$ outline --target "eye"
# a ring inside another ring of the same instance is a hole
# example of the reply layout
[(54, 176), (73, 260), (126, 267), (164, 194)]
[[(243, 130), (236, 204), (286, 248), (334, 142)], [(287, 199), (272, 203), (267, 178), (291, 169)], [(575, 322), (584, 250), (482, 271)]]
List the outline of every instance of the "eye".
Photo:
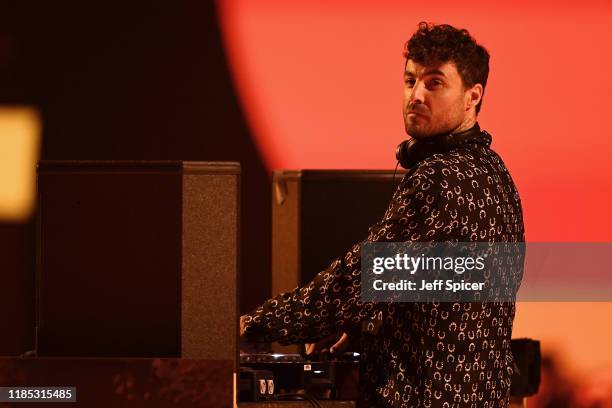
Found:
[(410, 77), (405, 77), (404, 81), (406, 85), (407, 86), (411, 88), (413, 87), (416, 81), (414, 78)]
[(434, 89), (442, 86), (443, 85), (443, 81), (439, 79), (432, 79), (428, 81), (426, 85), (428, 89)]

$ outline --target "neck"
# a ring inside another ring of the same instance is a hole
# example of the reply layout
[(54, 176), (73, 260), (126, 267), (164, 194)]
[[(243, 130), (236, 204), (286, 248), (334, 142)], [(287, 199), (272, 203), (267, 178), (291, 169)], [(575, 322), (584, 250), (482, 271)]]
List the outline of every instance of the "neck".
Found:
[(476, 117), (472, 116), (470, 116), (465, 118), (463, 122), (456, 128), (451, 132), (453, 133), (458, 133), (471, 129), (476, 123)]

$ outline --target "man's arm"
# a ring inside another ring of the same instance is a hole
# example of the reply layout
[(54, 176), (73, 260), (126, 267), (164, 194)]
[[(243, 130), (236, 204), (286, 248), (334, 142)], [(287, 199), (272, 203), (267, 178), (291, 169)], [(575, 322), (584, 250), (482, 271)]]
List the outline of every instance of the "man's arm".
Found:
[[(270, 299), (250, 313), (241, 317), (241, 333), (247, 340), (268, 342), (277, 341), (283, 344), (306, 343), (314, 343), (334, 333), (347, 332), (361, 324), (362, 319), (370, 317), (375, 308), (373, 303), (361, 301), (361, 267), (360, 244), (356, 244), (347, 253), (333, 261), (330, 266), (318, 274), (309, 284), (286, 293), (282, 293)], [(426, 171), (418, 171), (406, 176), (400, 183), (382, 220), (369, 229), (368, 241), (429, 241), (439, 239), (437, 230), (428, 228), (426, 217), (431, 217), (431, 210), (439, 201), (440, 187), (429, 179)]]
[(308, 284), (290, 292), (282, 293), (270, 299), (250, 313), (241, 317), (241, 326), (248, 340), (269, 342), (278, 341), (282, 344), (307, 343), (314, 343), (338, 331), (347, 330), (359, 323), (363, 317), (367, 316), (373, 305), (359, 300), (360, 289), (359, 248), (355, 245), (344, 257), (334, 260), (330, 266), (320, 273)]

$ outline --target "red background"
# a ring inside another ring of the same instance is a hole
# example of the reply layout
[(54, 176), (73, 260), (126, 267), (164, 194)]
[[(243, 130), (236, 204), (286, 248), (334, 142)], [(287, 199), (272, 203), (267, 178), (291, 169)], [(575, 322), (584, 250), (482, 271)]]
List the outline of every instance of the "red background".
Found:
[(328, 1), (225, 0), (218, 3), (222, 32), (230, 65), (242, 106), (268, 168), (390, 168), (394, 166), (394, 147), (405, 137), (401, 115), (402, 47), (421, 20), (450, 24), (467, 29), (491, 54), (490, 73), (479, 121), (493, 136), (493, 148), (502, 155), (518, 186), (524, 205), (528, 241), (604, 241), (612, 239), (612, 217), (607, 216), (612, 197), (612, 174), (608, 167), (612, 129), (607, 102), (612, 90), (611, 7), (604, 2), (488, 2)]

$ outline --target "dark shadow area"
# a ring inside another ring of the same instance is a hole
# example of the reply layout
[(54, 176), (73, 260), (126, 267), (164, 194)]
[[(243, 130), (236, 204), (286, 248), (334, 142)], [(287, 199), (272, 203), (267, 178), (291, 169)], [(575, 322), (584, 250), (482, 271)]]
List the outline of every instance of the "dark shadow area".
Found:
[[(62, 1), (58, 2), (22, 1), (2, 1), (0, 9), (0, 105), (26, 104), (38, 107), (43, 121), (42, 160), (80, 159), (238, 161), (242, 164), (241, 274), (242, 302), (241, 311), (249, 310), (267, 297), (270, 291), (270, 184), (266, 168), (252, 140), (232, 85), (223, 49), (213, 1), (157, 2)], [(18, 227), (0, 225), (0, 242), (11, 243), (3, 246), (0, 288), (14, 298), (2, 297), (1, 308), (7, 327), (0, 341), (0, 354), (11, 354), (33, 347), (30, 339), (12, 345), (13, 339), (29, 339), (34, 319), (34, 260), (35, 255), (34, 224)], [(16, 311), (9, 306), (16, 300), (26, 305)]]

